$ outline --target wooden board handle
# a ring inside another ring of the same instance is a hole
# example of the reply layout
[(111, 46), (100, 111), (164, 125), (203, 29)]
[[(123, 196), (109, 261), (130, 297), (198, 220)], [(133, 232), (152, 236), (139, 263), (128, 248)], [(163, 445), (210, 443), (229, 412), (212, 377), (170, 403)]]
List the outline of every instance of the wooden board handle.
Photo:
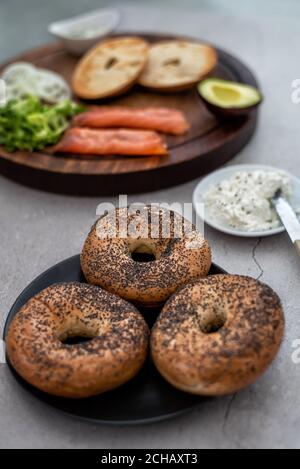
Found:
[(296, 240), (294, 244), (297, 252), (300, 257), (300, 240)]

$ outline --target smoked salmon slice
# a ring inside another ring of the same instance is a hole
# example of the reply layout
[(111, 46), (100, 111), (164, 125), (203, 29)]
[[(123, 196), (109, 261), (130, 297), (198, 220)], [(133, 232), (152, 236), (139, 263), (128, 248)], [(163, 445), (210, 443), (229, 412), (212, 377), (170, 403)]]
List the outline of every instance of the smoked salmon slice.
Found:
[(147, 131), (120, 129), (107, 129), (99, 130), (84, 128), (70, 128), (64, 135), (59, 143), (53, 149), (54, 152), (58, 152), (91, 155), (157, 155), (164, 155), (168, 154), (166, 146), (159, 134), (153, 131)]
[(187, 132), (190, 127), (186, 118), (182, 112), (178, 110), (167, 108), (142, 108), (114, 107), (103, 106), (101, 107), (95, 107), (88, 111), (80, 114), (74, 118), (74, 125), (78, 127), (103, 128), (113, 128), (117, 127), (154, 130), (169, 134), (181, 135)]

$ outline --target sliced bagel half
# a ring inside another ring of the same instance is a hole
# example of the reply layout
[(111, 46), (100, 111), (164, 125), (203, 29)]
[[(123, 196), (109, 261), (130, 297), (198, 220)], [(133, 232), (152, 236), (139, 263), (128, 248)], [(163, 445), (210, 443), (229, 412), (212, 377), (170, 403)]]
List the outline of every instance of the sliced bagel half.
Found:
[(174, 92), (186, 89), (196, 84), (214, 70), (217, 64), (217, 54), (215, 49), (205, 44), (190, 41), (180, 40), (171, 40), (169, 41), (161, 41), (151, 46), (149, 52), (149, 58), (146, 66), (138, 81), (140, 85), (161, 92)]
[(121, 94), (131, 88), (138, 78), (144, 68), (148, 58), (148, 53), (149, 47), (147, 42), (139, 37), (132, 36), (128, 37), (119, 37), (106, 40), (98, 44), (81, 59), (76, 68), (73, 76), (72, 85), (74, 93), (78, 96), (84, 99), (98, 99), (110, 97)]

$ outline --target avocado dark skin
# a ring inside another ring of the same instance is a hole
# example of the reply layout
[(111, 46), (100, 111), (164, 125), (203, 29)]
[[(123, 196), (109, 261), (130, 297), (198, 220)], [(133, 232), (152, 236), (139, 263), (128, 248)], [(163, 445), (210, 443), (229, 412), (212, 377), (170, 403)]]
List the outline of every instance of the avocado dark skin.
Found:
[(260, 105), (262, 101), (259, 102), (254, 105), (243, 108), (224, 108), (220, 107), (208, 102), (204, 97), (199, 94), (200, 99), (203, 101), (209, 111), (217, 117), (217, 118), (222, 120), (227, 119), (237, 119), (245, 117), (256, 111), (257, 109)]

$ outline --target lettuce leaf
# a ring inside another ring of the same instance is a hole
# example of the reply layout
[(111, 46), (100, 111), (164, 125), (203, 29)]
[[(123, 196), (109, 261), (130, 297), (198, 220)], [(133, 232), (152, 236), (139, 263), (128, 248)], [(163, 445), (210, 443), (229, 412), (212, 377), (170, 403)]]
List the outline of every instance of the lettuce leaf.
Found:
[(5, 106), (0, 107), (0, 145), (3, 145), (7, 151), (12, 152), (19, 150), (36, 151), (44, 149), (46, 146), (56, 144), (59, 140), (63, 132), (68, 128), (70, 118), (79, 113), (84, 112), (84, 107), (69, 100), (65, 100), (54, 106), (43, 104), (38, 97), (31, 95), (21, 99), (9, 101)]

